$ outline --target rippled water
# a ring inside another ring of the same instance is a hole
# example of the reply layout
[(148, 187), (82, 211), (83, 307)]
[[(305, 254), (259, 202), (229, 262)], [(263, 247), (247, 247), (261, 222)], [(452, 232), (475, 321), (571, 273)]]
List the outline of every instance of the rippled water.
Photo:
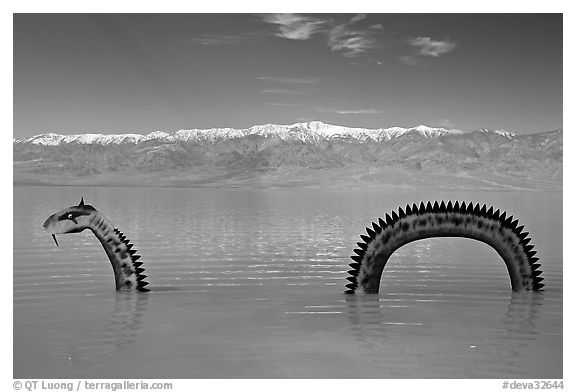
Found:
[[(462, 192), (418, 192), (214, 189), (75, 187), (15, 187), (14, 194), (14, 378), (159, 378), (502, 378), (562, 378), (562, 193)], [(505, 264), (489, 246), (467, 239), (433, 239), (415, 242), (399, 249), (386, 266), (379, 295), (343, 295), (351, 252), (367, 224), (403, 204), (437, 198), (490, 203), (515, 215), (530, 233), (541, 260), (547, 290), (543, 294), (511, 293)], [(149, 276), (151, 293), (115, 293), (112, 269), (97, 239), (89, 232), (59, 236), (60, 247), (56, 247), (41, 225), (51, 213), (77, 203), (82, 195), (135, 243)]]

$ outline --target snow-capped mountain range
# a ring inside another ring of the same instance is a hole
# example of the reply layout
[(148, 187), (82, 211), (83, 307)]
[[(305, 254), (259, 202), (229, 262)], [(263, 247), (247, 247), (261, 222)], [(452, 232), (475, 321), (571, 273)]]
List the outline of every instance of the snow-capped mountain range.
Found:
[[(48, 133), (21, 139), (14, 139), (13, 143), (26, 143), (40, 145), (54, 145), (75, 143), (80, 144), (100, 144), (104, 145), (125, 143), (136, 144), (151, 140), (160, 140), (166, 142), (176, 142), (213, 141), (239, 138), (254, 135), (269, 137), (276, 137), (284, 141), (295, 140), (306, 142), (316, 142), (320, 140), (343, 139), (349, 139), (355, 141), (372, 141), (377, 142), (390, 140), (411, 132), (427, 137), (434, 137), (451, 134), (461, 134), (463, 131), (440, 128), (435, 128), (422, 125), (410, 128), (396, 127), (373, 129), (347, 127), (328, 124), (318, 121), (298, 123), (290, 125), (280, 125), (272, 124), (258, 125), (245, 129), (223, 128), (195, 129), (181, 130), (171, 133), (160, 131), (155, 131), (146, 135), (130, 133), (109, 135), (93, 133), (70, 135), (64, 135), (53, 133)], [(497, 131), (509, 134), (514, 134), (507, 131)]]
[(441, 186), (475, 188), (494, 187), (500, 189), (562, 189), (563, 130), (519, 135), (511, 131), (483, 129), (471, 132), (419, 126), (409, 128), (397, 127), (374, 129), (344, 127), (315, 121), (288, 125), (265, 124), (245, 129), (221, 128), (179, 130), (172, 133), (157, 131), (145, 135), (135, 134), (106, 135), (102, 134), (61, 135), (50, 133), (13, 141), (14, 177), (15, 184), (44, 184), (222, 186), (290, 186), (297, 184), (356, 186), (390, 184), (405, 186)]

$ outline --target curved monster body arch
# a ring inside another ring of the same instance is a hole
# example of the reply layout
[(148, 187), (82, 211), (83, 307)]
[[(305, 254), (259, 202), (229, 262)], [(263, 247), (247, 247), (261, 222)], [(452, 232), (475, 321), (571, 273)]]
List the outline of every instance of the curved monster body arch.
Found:
[(52, 215), (45, 222), (43, 226), (46, 231), (51, 233), (57, 246), (56, 234), (78, 233), (88, 229), (92, 231), (101, 243), (111, 263), (114, 273), (116, 290), (125, 290), (150, 291), (145, 287), (149, 284), (144, 280), (147, 276), (143, 275), (144, 269), (136, 250), (124, 234), (114, 227), (106, 217), (90, 205), (85, 205), (82, 199), (79, 205), (70, 207)]
[(484, 206), (455, 202), (441, 203), (429, 201), (426, 205), (422, 202), (418, 205), (407, 205), (405, 210), (399, 208), (398, 214), (394, 211), (376, 223), (372, 223), (372, 228), (367, 228), (367, 235), (360, 235), (364, 242), (358, 242), (349, 274), (346, 294), (354, 294), (359, 287), (366, 293), (378, 293), (382, 273), (389, 258), (397, 249), (413, 241), (436, 237), (460, 237), (474, 239), (485, 243), (494, 248), (504, 261), (509, 274), (512, 290), (516, 291), (525, 290), (540, 291), (544, 286), (535, 250), (528, 237), (528, 232), (523, 232), (524, 226), (518, 226), (518, 220), (513, 220), (512, 216), (506, 217), (506, 213)]

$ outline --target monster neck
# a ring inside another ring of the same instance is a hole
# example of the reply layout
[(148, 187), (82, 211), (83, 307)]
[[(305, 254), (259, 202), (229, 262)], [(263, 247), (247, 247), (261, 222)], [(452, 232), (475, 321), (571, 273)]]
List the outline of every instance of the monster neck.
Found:
[(150, 291), (145, 287), (149, 283), (143, 280), (147, 277), (143, 274), (142, 262), (137, 260), (141, 257), (136, 254), (136, 250), (123, 233), (113, 226), (104, 215), (96, 211), (93, 215), (88, 226), (98, 239), (102, 245), (111, 263), (115, 278), (116, 290), (127, 290)]

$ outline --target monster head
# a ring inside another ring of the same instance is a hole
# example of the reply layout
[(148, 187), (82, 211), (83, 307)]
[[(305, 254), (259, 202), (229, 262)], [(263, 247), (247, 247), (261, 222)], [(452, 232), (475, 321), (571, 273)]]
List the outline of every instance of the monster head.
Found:
[(96, 209), (90, 205), (85, 205), (82, 197), (79, 205), (70, 207), (65, 209), (50, 216), (43, 225), (44, 229), (50, 234), (51, 234), (57, 246), (56, 234), (78, 233), (88, 228), (91, 217), (96, 211)]

